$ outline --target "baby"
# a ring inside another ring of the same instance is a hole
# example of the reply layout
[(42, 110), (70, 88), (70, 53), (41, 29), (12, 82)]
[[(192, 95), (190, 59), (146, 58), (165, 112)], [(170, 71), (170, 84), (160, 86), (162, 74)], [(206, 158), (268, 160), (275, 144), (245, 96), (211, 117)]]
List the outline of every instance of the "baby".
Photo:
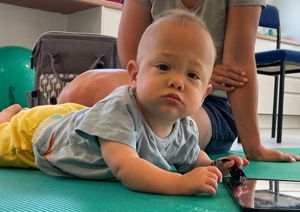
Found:
[[(36, 167), (50, 175), (68, 177), (75, 177), (98, 180), (105, 180), (118, 179), (128, 188), (137, 191), (173, 195), (195, 195), (200, 193), (215, 194), (222, 177), (221, 171), (217, 167), (212, 166), (213, 162), (208, 156), (198, 145), (199, 133), (196, 124), (189, 116), (194, 114), (202, 104), (204, 99), (210, 92), (212, 87), (209, 83), (213, 68), (216, 53), (212, 39), (206, 27), (199, 18), (188, 12), (180, 10), (170, 10), (149, 26), (141, 38), (136, 59), (130, 61), (127, 66), (130, 85), (121, 86), (115, 90), (107, 97), (90, 108), (71, 103), (59, 105), (49, 105), (23, 110), (18, 105), (14, 105), (0, 113), (0, 132), (1, 136), (0, 147), (0, 166), (27, 167)], [(225, 158), (230, 161), (224, 163), (224, 168), (231, 168), (234, 164), (241, 168), (249, 162), (237, 156), (232, 155)]]

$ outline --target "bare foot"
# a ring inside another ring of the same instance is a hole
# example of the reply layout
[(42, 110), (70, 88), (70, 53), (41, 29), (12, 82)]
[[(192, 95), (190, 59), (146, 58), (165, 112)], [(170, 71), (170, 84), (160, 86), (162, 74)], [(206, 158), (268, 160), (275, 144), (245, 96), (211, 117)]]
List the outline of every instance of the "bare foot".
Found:
[(9, 108), (3, 109), (0, 113), (0, 124), (5, 122), (9, 122), (14, 115), (15, 115), (22, 110), (22, 108), (19, 104), (15, 104), (8, 107)]

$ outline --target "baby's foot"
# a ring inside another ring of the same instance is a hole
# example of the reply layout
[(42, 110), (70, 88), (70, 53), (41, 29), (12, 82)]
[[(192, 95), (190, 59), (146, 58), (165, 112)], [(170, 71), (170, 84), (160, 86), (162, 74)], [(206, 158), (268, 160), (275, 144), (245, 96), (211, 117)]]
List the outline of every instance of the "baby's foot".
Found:
[(3, 109), (0, 113), (0, 124), (5, 122), (9, 122), (14, 115), (15, 115), (22, 110), (22, 108), (19, 104), (15, 104), (13, 105), (12, 105), (7, 108)]

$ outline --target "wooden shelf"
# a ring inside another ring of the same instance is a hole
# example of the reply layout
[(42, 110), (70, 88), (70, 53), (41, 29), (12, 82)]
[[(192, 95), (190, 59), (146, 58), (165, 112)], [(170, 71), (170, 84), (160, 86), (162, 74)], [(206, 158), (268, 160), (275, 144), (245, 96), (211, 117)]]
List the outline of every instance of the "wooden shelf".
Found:
[[(287, 39), (282, 38), (281, 41), (281, 43), (292, 45), (296, 46), (300, 46), (300, 42), (295, 41)], [(276, 42), (276, 37), (272, 36), (263, 35), (261, 34), (257, 34), (257, 38), (264, 39), (262, 40), (267, 40)]]
[(0, 3), (4, 3), (18, 6), (47, 11), (51, 12), (55, 12), (64, 14), (68, 14), (80, 11), (97, 7), (102, 5), (108, 7), (116, 9), (121, 9), (121, 4), (120, 4), (113, 2), (102, 0), (50, 0), (52, 1), (44, 0), (1, 0)]

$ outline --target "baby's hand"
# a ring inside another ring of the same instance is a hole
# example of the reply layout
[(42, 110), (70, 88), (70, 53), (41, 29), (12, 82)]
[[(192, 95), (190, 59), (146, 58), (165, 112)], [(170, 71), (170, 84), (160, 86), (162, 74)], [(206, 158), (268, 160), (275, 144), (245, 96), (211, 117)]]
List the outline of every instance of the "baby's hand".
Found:
[[(219, 158), (220, 159), (216, 160), (216, 164), (215, 164), (225, 177), (226, 174), (227, 176), (228, 170), (228, 169), (234, 166), (235, 164), (240, 170), (243, 167), (248, 165), (249, 163), (249, 162), (246, 158), (242, 158), (238, 156), (234, 155), (230, 155), (230, 156)], [(219, 160), (220, 162), (220, 163), (218, 162)]]
[(183, 193), (187, 195), (195, 195), (201, 193), (206, 193), (210, 195), (215, 195), (218, 187), (218, 182), (220, 182), (222, 178), (222, 174), (217, 167), (210, 166), (208, 167), (198, 167), (187, 173), (182, 176), (183, 178), (182, 183), (183, 189)]

